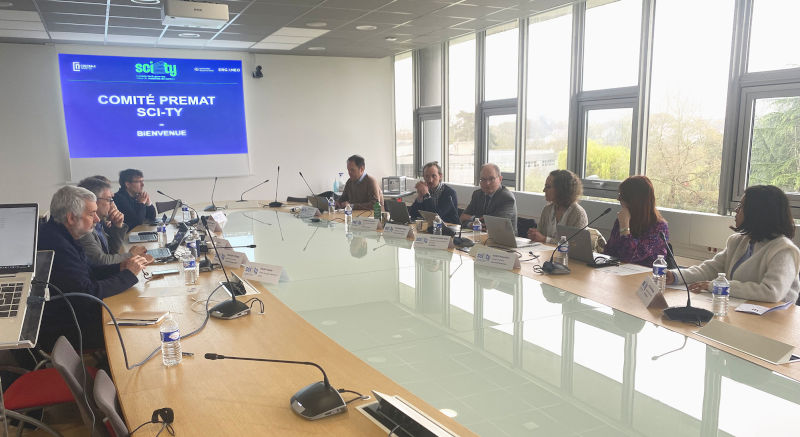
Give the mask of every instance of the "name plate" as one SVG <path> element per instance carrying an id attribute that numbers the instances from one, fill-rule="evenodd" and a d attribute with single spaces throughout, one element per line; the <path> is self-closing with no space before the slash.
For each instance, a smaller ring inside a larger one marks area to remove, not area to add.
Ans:
<path id="1" fill-rule="evenodd" d="M 645 306 L 648 308 L 666 308 L 668 305 L 662 293 L 657 290 L 657 286 L 652 277 L 651 277 L 644 280 L 637 291 L 637 295 Z"/>
<path id="2" fill-rule="evenodd" d="M 374 218 L 366 217 L 364 218 L 353 218 L 352 225 L 352 231 L 376 231 L 380 222 Z"/>
<path id="3" fill-rule="evenodd" d="M 319 216 L 321 215 L 318 209 L 314 207 L 308 206 L 302 206 L 300 209 L 299 213 L 299 217 L 302 218 L 310 218 L 314 217 Z"/>
<path id="4" fill-rule="evenodd" d="M 227 222 L 227 217 L 222 211 L 218 211 L 211 214 L 207 221 L 208 227 L 211 232 L 222 232 L 224 227 Z"/>
<path id="5" fill-rule="evenodd" d="M 521 267 L 519 258 L 515 253 L 511 253 L 495 249 L 481 245 L 475 245 L 471 251 L 471 255 L 473 255 L 475 264 L 479 265 L 508 270 L 512 270 Z"/>
<path id="6" fill-rule="evenodd" d="M 246 264 L 248 261 L 247 255 L 244 253 L 233 251 L 232 249 L 228 249 L 218 248 L 218 249 L 215 255 L 215 260 L 220 262 L 224 267 L 229 267 L 239 268 L 242 264 Z"/>
<path id="7" fill-rule="evenodd" d="M 454 247 L 452 241 L 452 237 L 448 236 L 441 235 L 421 234 L 416 237 L 415 242 L 415 247 L 419 248 L 440 249 L 446 250 Z"/>
<path id="8" fill-rule="evenodd" d="M 244 265 L 243 276 L 246 279 L 250 279 L 269 284 L 277 284 L 281 281 L 288 281 L 288 275 L 283 267 L 259 263 L 249 262 Z"/>
<path id="9" fill-rule="evenodd" d="M 387 223 L 384 227 L 383 235 L 387 238 L 403 238 L 414 237 L 413 230 L 412 232 L 411 227 L 406 225 L 392 224 Z"/>

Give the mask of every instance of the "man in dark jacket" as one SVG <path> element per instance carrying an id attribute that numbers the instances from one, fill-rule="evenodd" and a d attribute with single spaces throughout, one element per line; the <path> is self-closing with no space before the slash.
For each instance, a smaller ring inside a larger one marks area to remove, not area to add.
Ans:
<path id="1" fill-rule="evenodd" d="M 146 264 L 145 258 L 135 255 L 119 264 L 91 266 L 78 239 L 92 231 L 98 222 L 96 196 L 84 188 L 65 186 L 58 190 L 52 198 L 50 208 L 50 219 L 39 227 L 38 250 L 55 250 L 55 255 L 50 279 L 52 296 L 57 296 L 61 293 L 84 293 L 103 299 L 123 292 L 138 282 L 138 275 Z M 38 344 L 44 351 L 51 351 L 56 339 L 64 334 L 77 349 L 78 337 L 72 313 L 64 299 L 56 299 L 45 304 Z M 74 309 L 82 334 L 84 348 L 102 348 L 104 344 L 101 322 L 101 304 L 86 298 L 70 297 L 69 301 Z"/>
<path id="2" fill-rule="evenodd" d="M 450 187 L 443 183 L 443 176 L 441 168 L 438 163 L 434 161 L 426 164 L 423 168 L 423 174 L 424 182 L 421 181 L 416 184 L 417 193 L 417 197 L 409 208 L 409 214 L 412 218 L 416 218 L 420 216 L 419 211 L 426 211 L 433 212 L 439 215 L 444 222 L 456 224 L 459 223 L 459 216 L 457 208 L 458 203 L 456 192 Z"/>
<path id="3" fill-rule="evenodd" d="M 120 172 L 119 179 L 120 188 L 118 192 L 114 194 L 114 201 L 118 209 L 124 216 L 124 222 L 128 225 L 128 229 L 132 230 L 137 226 L 143 223 L 155 221 L 156 217 L 156 210 L 149 197 L 148 193 L 144 191 L 144 181 L 142 172 L 135 169 L 127 169 Z"/>
<path id="4" fill-rule="evenodd" d="M 483 223 L 483 216 L 486 215 L 509 218 L 511 222 L 514 233 L 516 236 L 517 218 L 517 209 L 514 195 L 504 186 L 502 186 L 502 175 L 498 166 L 492 163 L 488 163 L 481 166 L 480 177 L 480 189 L 475 191 L 472 196 L 470 203 L 461 215 L 460 220 L 464 225 L 468 226 L 475 218 L 479 218 Z"/>

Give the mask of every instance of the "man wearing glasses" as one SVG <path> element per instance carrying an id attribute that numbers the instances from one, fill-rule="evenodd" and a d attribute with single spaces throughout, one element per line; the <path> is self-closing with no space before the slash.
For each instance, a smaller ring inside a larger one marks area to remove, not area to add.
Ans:
<path id="1" fill-rule="evenodd" d="M 95 226 L 93 231 L 81 237 L 78 241 L 83 248 L 90 263 L 94 265 L 118 264 L 135 255 L 144 256 L 148 263 L 153 261 L 152 256 L 146 254 L 146 248 L 142 246 L 133 246 L 128 253 L 120 253 L 124 238 L 128 230 L 128 226 L 124 222 L 125 216 L 117 209 L 112 196 L 110 181 L 102 176 L 94 176 L 82 180 L 78 186 L 94 193 L 97 198 L 97 214 L 100 220 Z"/>
<path id="2" fill-rule="evenodd" d="M 502 186 L 502 176 L 499 168 L 496 164 L 488 163 L 481 166 L 480 177 L 480 189 L 475 191 L 472 196 L 469 204 L 459 218 L 463 226 L 470 226 L 472 222 L 477 216 L 483 223 L 483 216 L 486 215 L 509 218 L 516 235 L 517 217 L 517 211 L 515 198 L 511 192 L 504 186 Z"/>
<path id="3" fill-rule="evenodd" d="M 140 170 L 132 169 L 127 169 L 120 172 L 119 178 L 120 188 L 118 192 L 114 194 L 114 201 L 117 207 L 124 215 L 124 221 L 131 230 L 142 223 L 149 222 L 154 222 L 156 218 L 156 210 L 150 200 L 148 193 L 143 190 L 144 185 L 143 174 Z"/>

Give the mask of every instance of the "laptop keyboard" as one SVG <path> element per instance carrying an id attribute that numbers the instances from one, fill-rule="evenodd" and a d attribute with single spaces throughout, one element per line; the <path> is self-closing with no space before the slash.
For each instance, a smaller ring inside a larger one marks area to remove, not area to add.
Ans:
<path id="1" fill-rule="evenodd" d="M 18 312 L 24 284 L 23 282 L 17 282 L 13 283 L 0 283 L 0 318 L 6 318 L 15 317 Z"/>

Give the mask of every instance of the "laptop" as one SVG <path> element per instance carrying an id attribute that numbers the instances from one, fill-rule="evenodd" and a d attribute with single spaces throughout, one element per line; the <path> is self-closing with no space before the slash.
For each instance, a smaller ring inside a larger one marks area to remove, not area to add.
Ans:
<path id="1" fill-rule="evenodd" d="M 34 346 L 22 344 L 21 337 L 27 309 L 27 300 L 31 292 L 31 284 L 36 268 L 38 225 L 38 204 L 8 204 L 0 205 L 0 274 L 0 349 L 8 349 Z"/>
<path id="2" fill-rule="evenodd" d="M 324 197 L 320 196 L 308 196 L 307 198 L 310 205 L 316 208 L 321 212 L 327 212 L 328 208 L 328 199 Z"/>
<path id="3" fill-rule="evenodd" d="M 158 242 L 158 237 L 157 232 L 153 231 L 144 231 L 146 232 L 130 233 L 127 240 L 131 243 L 152 242 Z"/>
<path id="4" fill-rule="evenodd" d="M 182 202 L 179 200 L 175 200 L 174 203 L 171 214 L 168 220 L 166 220 L 166 215 L 165 213 L 162 217 L 162 223 L 175 223 L 175 218 L 179 210 L 180 212 L 182 207 Z"/>
<path id="5" fill-rule="evenodd" d="M 412 222 L 406 204 L 403 202 L 390 201 L 386 201 L 386 206 L 388 211 L 390 215 L 390 223 L 406 225 Z"/>
<path id="6" fill-rule="evenodd" d="M 569 256 L 570 260 L 576 260 L 584 262 L 588 264 L 594 264 L 598 259 L 598 263 L 605 263 L 609 261 L 617 261 L 617 258 L 592 251 L 591 234 L 589 230 L 558 224 L 557 231 L 559 236 L 565 236 L 568 238 L 574 234 L 576 234 L 569 242 Z"/>
<path id="7" fill-rule="evenodd" d="M 434 220 L 437 214 L 437 213 L 426 211 L 421 211 L 423 210 L 419 211 L 419 212 L 423 219 L 428 225 L 428 226 L 432 226 Z"/>
<path id="8" fill-rule="evenodd" d="M 483 218 L 487 229 L 488 237 L 494 244 L 510 248 L 528 247 L 536 244 L 530 239 L 515 236 L 512 224 L 509 218 L 485 215 Z"/>

